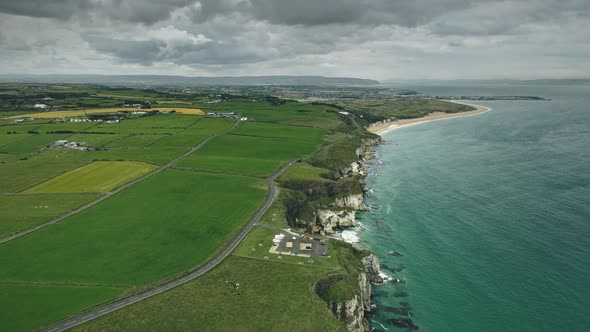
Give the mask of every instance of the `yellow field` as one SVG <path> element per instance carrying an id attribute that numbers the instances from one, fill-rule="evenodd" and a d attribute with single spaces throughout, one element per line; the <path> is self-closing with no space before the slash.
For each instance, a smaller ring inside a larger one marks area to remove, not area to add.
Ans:
<path id="1" fill-rule="evenodd" d="M 24 191 L 24 193 L 61 193 L 84 192 L 107 192 L 154 170 L 158 167 L 149 163 L 126 161 L 96 161 L 68 172 L 44 182 Z"/>
<path id="2" fill-rule="evenodd" d="M 8 117 L 8 119 L 26 117 L 46 119 L 49 118 L 57 118 L 76 117 L 83 116 L 89 114 L 110 113 L 114 113 L 122 110 L 131 112 L 134 111 L 138 111 L 138 108 L 131 108 L 120 107 L 116 108 L 98 108 L 79 110 L 60 111 L 56 111 L 32 113 L 23 115 Z M 160 107 L 155 108 L 156 109 L 162 111 L 168 111 L 175 110 L 177 114 L 194 115 L 204 115 L 204 112 L 202 110 L 194 108 L 182 108 Z M 140 110 L 141 111 L 149 111 L 149 109 L 145 110 Z"/>

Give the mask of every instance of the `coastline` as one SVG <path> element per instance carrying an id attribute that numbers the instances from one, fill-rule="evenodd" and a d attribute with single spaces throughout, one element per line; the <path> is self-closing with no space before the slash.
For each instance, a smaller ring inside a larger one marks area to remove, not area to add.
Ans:
<path id="1" fill-rule="evenodd" d="M 389 122 L 374 124 L 366 129 L 370 132 L 378 135 L 382 135 L 390 131 L 401 128 L 413 125 L 439 120 L 477 115 L 490 111 L 492 108 L 480 105 L 461 102 L 453 100 L 446 100 L 444 101 L 475 107 L 477 110 L 457 113 L 448 113 L 440 112 L 432 113 L 426 116 L 419 118 L 397 120 Z"/>

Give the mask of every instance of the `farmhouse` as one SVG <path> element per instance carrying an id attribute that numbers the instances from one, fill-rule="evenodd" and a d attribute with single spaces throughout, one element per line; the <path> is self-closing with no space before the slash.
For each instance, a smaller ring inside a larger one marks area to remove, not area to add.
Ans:
<path id="1" fill-rule="evenodd" d="M 238 117 L 237 113 L 233 112 L 225 113 L 209 112 L 207 113 L 206 113 L 205 117 L 210 118 L 236 118 Z"/>
<path id="2" fill-rule="evenodd" d="M 45 109 L 49 108 L 49 105 L 44 104 L 40 103 L 36 104 L 34 104 L 33 108 L 38 109 Z"/>

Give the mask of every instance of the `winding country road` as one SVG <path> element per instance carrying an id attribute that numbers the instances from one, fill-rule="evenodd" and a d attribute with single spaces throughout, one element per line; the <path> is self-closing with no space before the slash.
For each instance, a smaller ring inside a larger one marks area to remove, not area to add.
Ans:
<path id="1" fill-rule="evenodd" d="M 235 250 L 269 208 L 278 195 L 279 190 L 274 181 L 289 168 L 299 160 L 295 160 L 282 167 L 270 176 L 267 180 L 267 184 L 269 191 L 266 199 L 264 203 L 252 216 L 248 222 L 232 240 L 218 253 L 204 264 L 200 266 L 188 273 L 178 278 L 150 290 L 118 300 L 95 308 L 76 316 L 63 321 L 41 331 L 50 332 L 54 332 L 63 331 L 123 308 L 166 291 L 188 282 L 204 274 L 212 269 L 220 263 Z"/>
<path id="2" fill-rule="evenodd" d="M 228 132 L 235 128 L 240 123 L 237 119 L 231 127 L 207 138 L 181 155 L 178 156 L 166 164 L 163 165 L 151 172 L 123 185 L 112 191 L 108 192 L 96 199 L 78 208 L 56 218 L 42 224 L 37 225 L 31 228 L 10 235 L 4 238 L 0 239 L 0 245 L 29 234 L 43 228 L 61 221 L 88 209 L 98 204 L 116 194 L 159 173 L 174 166 L 177 162 L 191 154 L 206 144 L 212 139 Z"/>

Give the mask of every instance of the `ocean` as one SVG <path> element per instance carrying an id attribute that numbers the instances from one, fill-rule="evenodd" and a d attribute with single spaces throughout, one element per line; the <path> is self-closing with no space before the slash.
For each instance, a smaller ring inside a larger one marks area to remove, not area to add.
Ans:
<path id="1" fill-rule="evenodd" d="M 435 95 L 531 95 L 551 98 L 551 101 L 499 101 L 477 102 L 494 110 L 479 115 L 431 122 L 398 129 L 384 134 L 385 144 L 377 147 L 376 161 L 367 167 L 372 174 L 367 178 L 368 196 L 364 202 L 372 208 L 358 218 L 366 230 L 360 232 L 361 245 L 378 254 L 384 272 L 403 281 L 374 286 L 374 299 L 378 308 L 369 318 L 371 326 L 380 330 L 401 331 L 386 321 L 393 318 L 409 318 L 422 331 L 590 331 L 590 86 L 512 85 L 471 84 L 400 86 Z"/>

